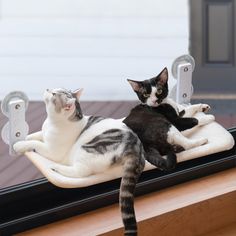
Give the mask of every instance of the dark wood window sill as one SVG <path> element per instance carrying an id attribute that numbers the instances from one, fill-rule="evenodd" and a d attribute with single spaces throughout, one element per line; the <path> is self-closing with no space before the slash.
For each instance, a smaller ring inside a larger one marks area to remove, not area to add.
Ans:
<path id="1" fill-rule="evenodd" d="M 140 236 L 148 236 L 156 235 L 156 231 L 160 235 L 176 236 L 176 232 L 181 232 L 181 235 L 195 236 L 200 235 L 212 235 L 217 236 L 217 231 L 221 236 L 226 234 L 220 234 L 226 230 L 230 230 L 235 232 L 236 227 L 231 227 L 236 220 L 235 216 L 236 208 L 236 186 L 235 182 L 236 176 L 236 168 L 231 169 L 208 176 L 158 191 L 141 196 L 136 198 L 135 205 Z M 118 236 L 122 235 L 123 231 L 118 204 L 114 204 L 107 207 L 102 208 L 64 220 L 44 226 L 19 234 L 19 236 L 42 236 L 47 235 L 70 236 L 79 235 L 88 236 L 92 235 L 113 236 Z"/>

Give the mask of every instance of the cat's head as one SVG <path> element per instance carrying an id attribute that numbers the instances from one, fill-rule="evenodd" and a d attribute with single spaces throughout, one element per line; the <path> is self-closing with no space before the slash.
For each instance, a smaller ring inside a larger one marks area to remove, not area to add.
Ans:
<path id="1" fill-rule="evenodd" d="M 152 107 L 156 107 L 167 97 L 168 93 L 168 72 L 167 68 L 164 68 L 161 72 L 160 74 L 153 78 L 147 80 L 141 81 L 136 81 L 128 79 L 128 81 L 137 95 L 139 99 L 142 103 Z"/>
<path id="2" fill-rule="evenodd" d="M 83 115 L 80 107 L 79 100 L 80 97 L 83 89 L 76 90 L 75 92 L 72 92 L 65 89 L 59 88 L 55 89 L 51 90 L 47 89 L 44 93 L 44 94 L 43 98 L 46 105 L 46 109 L 48 116 L 56 118 L 69 119 L 67 120 L 75 121 L 81 119 L 82 119 Z"/>

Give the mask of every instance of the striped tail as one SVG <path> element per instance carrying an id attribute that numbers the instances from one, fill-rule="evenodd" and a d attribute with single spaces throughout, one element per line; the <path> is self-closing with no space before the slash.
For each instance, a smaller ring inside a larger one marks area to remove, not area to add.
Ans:
<path id="1" fill-rule="evenodd" d="M 120 189 L 120 204 L 122 216 L 122 218 L 125 230 L 125 236 L 136 236 L 137 234 L 137 226 L 134 208 L 134 195 L 136 184 L 140 175 L 141 174 L 145 164 L 144 156 L 143 155 L 139 156 L 140 155 L 129 154 L 126 158 L 124 165 L 123 177 L 122 177 Z"/>

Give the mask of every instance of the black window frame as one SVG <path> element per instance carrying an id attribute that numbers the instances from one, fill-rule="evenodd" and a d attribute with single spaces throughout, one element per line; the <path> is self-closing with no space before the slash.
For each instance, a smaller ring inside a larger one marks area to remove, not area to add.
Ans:
<path id="1" fill-rule="evenodd" d="M 17 233 L 50 223 L 80 214 L 93 210 L 118 202 L 118 198 L 120 179 L 110 181 L 83 188 L 65 189 L 57 187 L 48 182 L 44 177 L 37 180 L 2 189 L 0 192 L 0 235 L 2 236 Z M 165 173 L 157 170 L 144 171 L 136 187 L 136 196 L 138 196 L 191 180 L 202 177 L 227 169 L 232 168 L 236 166 L 236 148 L 235 146 L 230 150 L 179 163 L 174 171 Z M 236 126 L 228 130 L 236 141 Z"/>

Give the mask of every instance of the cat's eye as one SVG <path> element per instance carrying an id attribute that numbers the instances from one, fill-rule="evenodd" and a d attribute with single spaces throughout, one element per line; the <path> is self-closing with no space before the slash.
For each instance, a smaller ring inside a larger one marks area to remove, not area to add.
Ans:
<path id="1" fill-rule="evenodd" d="M 162 93 L 162 89 L 161 88 L 157 88 L 157 95 L 163 94 Z"/>
<path id="2" fill-rule="evenodd" d="M 148 98 L 150 95 L 146 93 L 145 93 L 142 95 L 146 98 Z"/>

